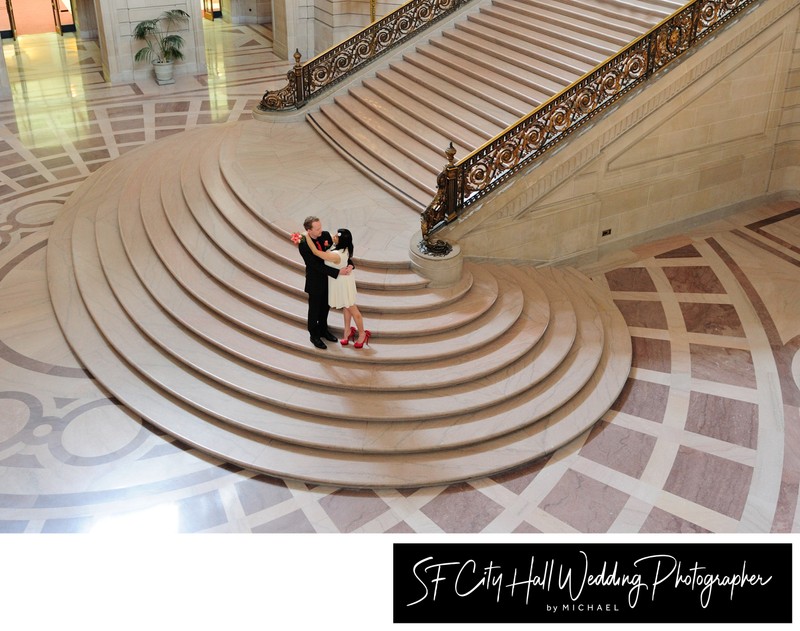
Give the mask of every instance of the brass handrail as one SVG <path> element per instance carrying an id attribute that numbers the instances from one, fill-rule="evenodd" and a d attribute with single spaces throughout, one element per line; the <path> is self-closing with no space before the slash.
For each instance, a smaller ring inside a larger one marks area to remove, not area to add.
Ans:
<path id="1" fill-rule="evenodd" d="M 452 143 L 445 152 L 449 161 L 437 179 L 437 194 L 421 216 L 423 242 L 429 242 L 433 233 L 458 217 L 462 211 L 479 200 L 533 160 L 545 153 L 625 94 L 663 68 L 757 0 L 694 0 L 663 20 L 644 35 L 635 40 L 615 56 L 602 63 L 501 133 L 456 163 Z"/>
<path id="2" fill-rule="evenodd" d="M 258 106 L 260 111 L 282 111 L 301 107 L 312 97 L 328 89 L 385 53 L 410 39 L 426 28 L 459 9 L 472 0 L 411 0 L 343 41 L 304 63 L 300 63 L 301 55 L 298 50 L 294 53 L 295 65 L 287 74 L 288 84 L 281 89 L 265 92 Z"/>

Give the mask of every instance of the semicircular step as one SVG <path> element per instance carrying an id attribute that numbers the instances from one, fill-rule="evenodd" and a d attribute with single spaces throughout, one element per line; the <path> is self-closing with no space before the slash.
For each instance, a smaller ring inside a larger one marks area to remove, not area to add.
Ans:
<path id="1" fill-rule="evenodd" d="M 87 368 L 120 401 L 164 431 L 216 457 L 272 475 L 347 487 L 416 487 L 472 479 L 516 467 L 548 454 L 590 428 L 613 403 L 630 371 L 631 344 L 625 323 L 609 296 L 573 270 L 540 269 L 468 262 L 460 286 L 446 290 L 422 288 L 401 280 L 360 290 L 373 309 L 364 313 L 377 332 L 371 346 L 358 350 L 336 344 L 322 353 L 308 345 L 301 267 L 253 247 L 210 198 L 195 191 L 199 179 L 190 172 L 209 168 L 209 154 L 233 141 L 216 130 L 180 138 L 127 154 L 92 175 L 68 201 L 51 231 L 48 253 L 48 278 L 53 306 L 68 341 Z M 207 151 L 188 151 L 178 172 L 166 168 L 151 153 L 184 141 Z M 283 237 L 263 223 L 264 242 Z M 386 274 L 407 272 L 390 259 L 384 268 Z M 247 244 L 247 255 L 237 255 L 238 244 Z M 373 260 L 366 265 L 378 270 L 381 261 Z M 241 215 L 256 216 L 243 204 Z"/>

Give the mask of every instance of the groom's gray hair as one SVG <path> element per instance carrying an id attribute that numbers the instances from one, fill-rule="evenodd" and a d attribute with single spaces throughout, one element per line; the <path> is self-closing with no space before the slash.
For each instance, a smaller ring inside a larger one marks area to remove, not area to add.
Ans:
<path id="1" fill-rule="evenodd" d="M 319 221 L 319 218 L 315 216 L 309 216 L 304 220 L 303 225 L 305 230 L 310 230 L 312 225 L 315 221 Z"/>

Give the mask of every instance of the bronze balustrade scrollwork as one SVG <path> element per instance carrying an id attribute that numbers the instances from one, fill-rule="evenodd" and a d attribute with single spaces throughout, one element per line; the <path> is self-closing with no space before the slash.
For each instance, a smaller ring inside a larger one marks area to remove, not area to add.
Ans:
<path id="1" fill-rule="evenodd" d="M 410 0 L 381 19 L 374 22 L 354 35 L 301 65 L 299 51 L 295 51 L 295 67 L 287 73 L 288 83 L 282 89 L 265 92 L 257 108 L 262 111 L 280 111 L 301 107 L 312 97 L 331 87 L 393 48 L 412 38 L 423 30 L 467 4 L 471 0 Z"/>
<path id="2" fill-rule="evenodd" d="M 438 177 L 436 197 L 422 214 L 423 241 L 432 242 L 432 233 L 455 219 L 464 209 L 478 201 L 522 168 L 546 152 L 625 94 L 694 46 L 700 41 L 757 0 L 695 0 L 674 13 L 613 57 L 546 102 L 522 119 L 457 163 L 450 162 Z"/>

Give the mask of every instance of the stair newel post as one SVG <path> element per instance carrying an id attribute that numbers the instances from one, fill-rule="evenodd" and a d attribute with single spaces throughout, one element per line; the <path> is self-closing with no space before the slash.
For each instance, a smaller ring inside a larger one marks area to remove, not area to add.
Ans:
<path id="1" fill-rule="evenodd" d="M 457 217 L 458 169 L 455 164 L 454 158 L 456 151 L 451 141 L 448 147 L 444 152 L 448 159 L 448 163 L 437 177 L 437 192 L 432 202 L 421 214 L 421 225 L 422 245 L 423 249 L 429 252 L 444 251 L 446 245 L 444 241 L 438 240 L 434 242 L 432 238 L 432 232 Z"/>
<path id="2" fill-rule="evenodd" d="M 445 287 L 454 285 L 459 281 L 462 275 L 463 258 L 460 246 L 441 239 L 435 239 L 432 233 L 456 218 L 460 202 L 458 196 L 460 192 L 459 168 L 455 163 L 456 150 L 451 141 L 444 152 L 449 161 L 437 177 L 437 191 L 433 201 L 421 214 L 421 233 L 417 233 L 412 239 L 410 250 L 411 265 L 413 270 L 429 279 L 429 287 Z"/>
<path id="3" fill-rule="evenodd" d="M 293 70 L 295 81 L 294 80 L 295 94 L 295 101 L 297 108 L 304 104 L 306 100 L 305 89 L 305 83 L 303 77 L 303 69 L 300 60 L 302 56 L 297 48 L 293 56 L 295 60 L 295 64 Z"/>
<path id="4" fill-rule="evenodd" d="M 264 94 L 254 113 L 265 112 L 282 111 L 293 108 L 297 108 L 304 104 L 307 98 L 303 67 L 300 62 L 301 54 L 297 48 L 294 54 L 295 64 L 293 68 L 287 72 L 287 85 L 276 91 L 267 90 Z"/>
<path id="5" fill-rule="evenodd" d="M 460 205 L 459 192 L 460 194 L 459 178 L 460 170 L 455 164 L 455 157 L 456 151 L 451 140 L 445 152 L 449 162 L 445 168 L 446 180 L 445 209 L 445 216 L 448 223 L 452 221 L 457 217 L 458 209 Z"/>

